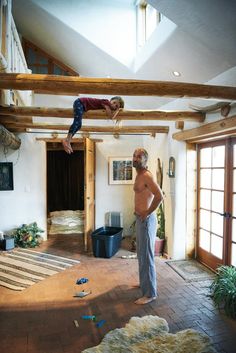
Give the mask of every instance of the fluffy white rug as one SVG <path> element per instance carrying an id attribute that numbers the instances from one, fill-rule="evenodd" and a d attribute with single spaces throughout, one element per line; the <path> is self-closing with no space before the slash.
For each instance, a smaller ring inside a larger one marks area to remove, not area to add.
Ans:
<path id="1" fill-rule="evenodd" d="M 184 330 L 174 334 L 168 333 L 169 329 L 166 320 L 156 316 L 147 315 L 141 318 L 139 317 L 132 317 L 129 322 L 124 328 L 113 330 L 106 334 L 103 340 L 98 346 L 86 349 L 81 353 L 127 353 L 129 352 L 148 353 L 216 353 L 210 342 L 208 336 L 191 329 Z"/>

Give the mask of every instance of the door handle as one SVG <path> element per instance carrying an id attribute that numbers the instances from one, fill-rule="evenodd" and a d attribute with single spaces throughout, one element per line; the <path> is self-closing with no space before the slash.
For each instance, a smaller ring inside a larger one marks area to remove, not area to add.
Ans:
<path id="1" fill-rule="evenodd" d="M 228 212 L 224 212 L 223 214 L 219 214 L 222 216 L 228 219 L 232 217 L 232 215 Z"/>

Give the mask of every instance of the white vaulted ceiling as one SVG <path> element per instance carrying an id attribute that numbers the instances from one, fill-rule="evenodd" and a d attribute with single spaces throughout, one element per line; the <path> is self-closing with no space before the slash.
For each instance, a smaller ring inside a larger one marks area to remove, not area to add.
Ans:
<path id="1" fill-rule="evenodd" d="M 135 1 L 115 0 L 105 0 L 101 1 L 91 0 L 72 0 L 68 1 L 58 0 L 13 0 L 13 14 L 18 30 L 24 37 L 77 71 L 81 76 L 90 77 L 132 78 L 143 79 L 200 83 L 208 83 L 236 86 L 236 2 L 232 0 L 149 0 L 148 2 L 166 17 L 156 29 L 144 47 L 136 54 L 136 42 Z M 145 109 L 156 109 L 173 104 L 170 99 L 154 97 L 127 97 L 126 108 Z M 172 75 L 173 70 L 181 71 L 181 77 L 177 78 Z M 188 105 L 188 100 L 181 100 L 182 109 Z M 181 104 L 175 99 L 176 105 Z"/>

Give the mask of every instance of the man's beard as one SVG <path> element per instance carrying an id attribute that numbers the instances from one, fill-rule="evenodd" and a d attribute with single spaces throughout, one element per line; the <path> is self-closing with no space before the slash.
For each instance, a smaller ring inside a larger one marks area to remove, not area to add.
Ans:
<path id="1" fill-rule="evenodd" d="M 133 161 L 133 167 L 137 169 L 141 169 L 145 168 L 145 167 L 144 163 L 136 161 Z"/>

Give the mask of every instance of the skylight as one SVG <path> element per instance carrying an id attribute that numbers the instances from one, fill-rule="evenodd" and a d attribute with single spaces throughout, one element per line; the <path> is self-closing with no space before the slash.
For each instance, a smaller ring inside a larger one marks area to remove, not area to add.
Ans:
<path id="1" fill-rule="evenodd" d="M 139 50 L 145 43 L 149 38 L 155 29 L 156 27 L 160 22 L 162 18 L 162 16 L 160 12 L 159 12 L 153 7 L 143 0 L 139 0 L 136 2 L 137 20 L 137 50 Z"/>

